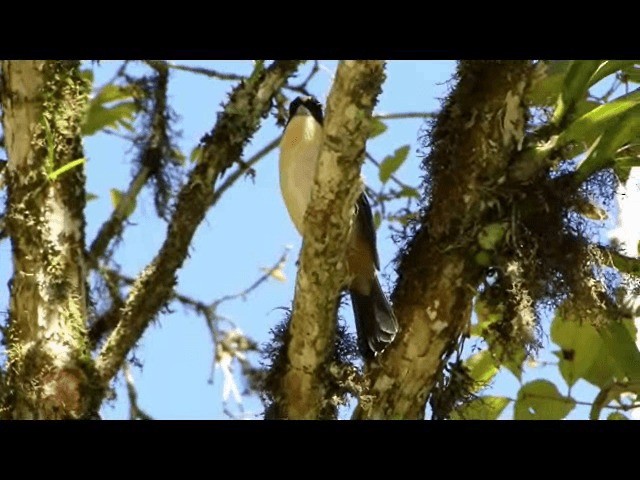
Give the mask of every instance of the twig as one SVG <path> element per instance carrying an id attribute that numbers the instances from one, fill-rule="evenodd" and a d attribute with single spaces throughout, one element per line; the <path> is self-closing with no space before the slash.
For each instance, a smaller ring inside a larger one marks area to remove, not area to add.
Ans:
<path id="1" fill-rule="evenodd" d="M 129 410 L 130 414 L 130 419 L 134 420 L 138 419 L 143 420 L 152 420 L 154 419 L 138 406 L 137 400 L 138 396 L 134 383 L 134 379 L 129 366 L 129 362 L 124 362 L 123 369 L 123 373 L 126 384 L 130 406 Z"/>
<path id="2" fill-rule="evenodd" d="M 230 295 L 226 295 L 211 303 L 210 307 L 214 309 L 224 302 L 240 298 L 244 298 L 272 276 L 276 270 L 282 269 L 286 262 L 290 247 L 286 247 L 285 250 L 277 262 L 260 277 L 255 282 L 245 289 L 240 292 Z"/>
<path id="3" fill-rule="evenodd" d="M 249 77 L 242 75 L 233 73 L 221 72 L 210 68 L 182 65 L 176 64 L 171 62 L 156 60 L 147 60 L 144 62 L 151 66 L 163 64 L 168 68 L 172 69 L 201 75 L 218 80 L 231 81 L 236 81 L 245 80 Z M 320 69 L 317 61 L 314 61 L 314 65 L 308 77 L 301 83 L 297 85 L 293 85 L 285 84 L 283 88 L 292 91 L 300 93 L 304 95 L 310 95 L 306 87 L 309 82 Z"/>
<path id="4" fill-rule="evenodd" d="M 88 258 L 91 266 L 95 268 L 99 259 L 103 256 L 112 240 L 122 234 L 124 227 L 124 223 L 130 212 L 131 207 L 134 203 L 141 190 L 150 178 L 150 169 L 142 165 L 131 181 L 126 193 L 122 197 L 110 217 L 100 228 L 96 236 L 89 249 Z"/>
<path id="5" fill-rule="evenodd" d="M 280 136 L 273 140 L 259 151 L 247 160 L 239 162 L 239 167 L 225 179 L 223 183 L 215 191 L 212 205 L 216 204 L 224 193 L 238 180 L 241 175 L 251 171 L 251 169 L 257 162 L 263 158 L 278 146 L 282 136 Z"/>
<path id="6" fill-rule="evenodd" d="M 438 113 L 436 112 L 405 112 L 403 113 L 381 114 L 376 114 L 372 116 L 376 119 L 383 120 L 401 119 L 424 118 L 435 118 Z"/>

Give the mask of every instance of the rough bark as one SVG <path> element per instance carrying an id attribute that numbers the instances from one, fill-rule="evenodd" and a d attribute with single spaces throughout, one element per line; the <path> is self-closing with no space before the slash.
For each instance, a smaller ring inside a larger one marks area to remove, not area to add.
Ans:
<path id="1" fill-rule="evenodd" d="M 85 178 L 83 165 L 79 165 L 58 176 L 52 174 L 57 169 L 82 157 L 80 129 L 90 88 L 80 76 L 78 61 L 5 61 L 2 65 L 3 83 L 2 100 L 5 143 L 9 159 L 5 174 L 8 193 L 6 227 L 11 239 L 14 275 L 10 283 L 9 327 L 5 337 L 8 352 L 7 377 L 7 393 L 3 408 L 3 417 L 47 419 L 83 417 L 98 409 L 99 399 L 95 394 L 93 362 L 87 344 L 86 326 L 87 308 L 84 256 L 84 232 Z"/>
<path id="2" fill-rule="evenodd" d="M 477 251 L 477 233 L 490 214 L 496 193 L 505 182 L 510 162 L 522 147 L 526 110 L 523 97 L 533 70 L 531 61 L 486 62 L 482 61 L 464 61 L 459 64 L 457 85 L 437 118 L 431 137 L 431 153 L 428 159 L 433 187 L 431 205 L 421 222 L 420 228 L 401 256 L 398 265 L 399 279 L 392 297 L 401 332 L 394 342 L 379 359 L 368 366 L 371 402 L 361 403 L 354 413 L 354 418 L 371 419 L 410 419 L 423 418 L 427 399 L 442 369 L 444 360 L 469 322 L 473 299 L 483 270 L 474 260 L 472 252 Z"/>
<path id="3" fill-rule="evenodd" d="M 345 249 L 352 219 L 355 200 L 362 190 L 359 174 L 371 117 L 384 77 L 384 61 L 344 61 L 339 64 L 335 81 L 329 96 L 324 129 L 324 142 L 319 158 L 315 181 L 310 202 L 305 215 L 305 233 L 297 278 L 293 312 L 285 345 L 286 363 L 275 407 L 277 417 L 292 419 L 313 419 L 330 417 L 334 414 L 326 392 L 327 368 L 335 347 L 336 312 L 339 293 L 345 282 Z"/>
<path id="4" fill-rule="evenodd" d="M 240 160 L 244 145 L 258 128 L 261 118 L 268 113 L 273 97 L 299 65 L 299 61 L 277 61 L 265 69 L 261 62 L 257 64 L 252 75 L 237 86 L 232 93 L 212 132 L 202 139 L 203 154 L 201 160 L 191 173 L 186 184 L 180 191 L 174 213 L 169 224 L 166 238 L 159 252 L 138 277 L 120 311 L 119 322 L 100 352 L 96 362 L 96 367 L 103 382 L 107 383 L 114 377 L 122 365 L 126 355 L 141 337 L 145 329 L 163 306 L 171 299 L 177 272 L 187 255 L 189 246 L 197 228 L 215 199 L 217 181 L 227 168 Z"/>

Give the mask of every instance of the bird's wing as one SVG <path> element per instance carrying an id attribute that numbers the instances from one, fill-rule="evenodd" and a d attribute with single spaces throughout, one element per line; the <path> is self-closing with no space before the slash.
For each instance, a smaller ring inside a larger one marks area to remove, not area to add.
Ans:
<path id="1" fill-rule="evenodd" d="M 379 270 L 379 259 L 376 242 L 376 234 L 371 207 L 365 192 L 362 192 L 356 203 L 357 212 L 356 212 L 358 228 L 371 248 L 375 263 L 376 269 Z"/>

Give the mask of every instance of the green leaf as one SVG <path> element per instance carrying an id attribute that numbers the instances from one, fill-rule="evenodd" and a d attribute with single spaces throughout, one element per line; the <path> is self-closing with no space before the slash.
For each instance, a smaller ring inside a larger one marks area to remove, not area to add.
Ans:
<path id="1" fill-rule="evenodd" d="M 560 61 L 549 61 L 545 62 L 546 68 L 546 73 L 544 77 L 536 82 L 527 92 L 527 98 L 532 105 L 543 106 L 553 105 L 556 101 L 561 90 L 565 76 L 572 61 L 564 60 Z"/>
<path id="2" fill-rule="evenodd" d="M 601 60 L 576 60 L 571 63 L 565 76 L 561 93 L 558 99 L 552 120 L 553 124 L 558 125 L 563 121 L 568 114 L 571 114 L 577 102 L 585 97 L 589 87 L 589 81 L 602 62 Z"/>
<path id="3" fill-rule="evenodd" d="M 498 373 L 499 369 L 496 365 L 489 350 L 484 350 L 471 355 L 464 363 L 465 367 L 468 369 L 470 377 L 479 384 L 479 388 L 485 385 Z"/>
<path id="4" fill-rule="evenodd" d="M 49 173 L 48 176 L 50 180 L 55 181 L 59 176 L 75 167 L 85 163 L 86 159 L 84 157 L 79 159 L 75 160 L 69 162 L 63 166 Z"/>
<path id="5" fill-rule="evenodd" d="M 477 264 L 481 266 L 486 267 L 490 266 L 492 262 L 492 256 L 489 252 L 485 250 L 482 250 L 475 254 L 474 259 Z"/>
<path id="6" fill-rule="evenodd" d="M 485 250 L 491 250 L 495 249 L 498 244 L 502 239 L 506 230 L 506 225 L 502 223 L 492 223 L 482 228 L 477 237 L 479 245 Z"/>
<path id="7" fill-rule="evenodd" d="M 627 81 L 635 83 L 640 83 L 640 66 L 634 66 L 627 67 L 622 73 L 622 78 Z M 638 60 L 634 63 L 640 63 Z"/>
<path id="8" fill-rule="evenodd" d="M 616 151 L 635 137 L 640 129 L 640 104 L 637 107 L 629 110 L 620 115 L 616 120 L 612 122 L 605 132 L 596 139 L 589 151 L 586 159 L 578 166 L 576 174 L 576 181 L 580 183 L 585 180 L 592 174 L 597 171 L 607 167 L 613 164 Z"/>
<path id="9" fill-rule="evenodd" d="M 197 163 L 200 162 L 201 158 L 202 158 L 203 148 L 201 145 L 196 146 L 191 152 L 190 157 L 190 162 L 195 163 L 193 162 Z"/>
<path id="10" fill-rule="evenodd" d="M 561 146 L 565 145 L 571 142 L 577 142 L 588 145 L 593 143 L 601 134 L 607 130 L 614 124 L 624 115 L 630 112 L 637 115 L 639 113 L 638 106 L 640 102 L 640 91 L 635 91 L 598 107 L 579 117 L 570 124 L 563 132 L 559 134 L 556 145 Z"/>
<path id="11" fill-rule="evenodd" d="M 134 102 L 122 102 L 110 108 L 105 108 L 99 105 L 94 106 L 89 109 L 82 128 L 82 134 L 86 136 L 92 135 L 102 129 L 109 127 L 117 128 L 121 126 L 131 131 L 132 127 L 129 121 L 133 119 L 138 107 Z"/>
<path id="12" fill-rule="evenodd" d="M 565 381 L 570 387 L 579 379 L 583 377 L 593 364 L 603 344 L 599 334 L 595 328 L 588 323 L 566 318 L 558 312 L 551 325 L 551 338 L 562 350 L 556 354 L 560 360 L 559 369 Z"/>
<path id="13" fill-rule="evenodd" d="M 95 200 L 99 198 L 98 196 L 92 193 L 88 192 L 86 192 L 86 202 L 89 202 Z"/>
<path id="14" fill-rule="evenodd" d="M 108 84 L 100 90 L 92 100 L 89 105 L 82 128 L 82 134 L 87 136 L 95 134 L 99 130 L 109 127 L 116 128 L 122 127 L 131 131 L 133 130 L 131 123 L 139 107 L 131 100 L 134 96 L 133 91 L 133 87 L 122 87 L 111 84 Z M 120 102 L 111 106 L 106 105 L 114 102 Z"/>
<path id="15" fill-rule="evenodd" d="M 575 401 L 571 398 L 562 396 L 554 384 L 546 380 L 536 380 L 523 385 L 518 393 L 514 411 L 514 418 L 517 420 L 558 420 L 564 418 L 572 411 L 575 406 Z"/>
<path id="16" fill-rule="evenodd" d="M 640 382 L 640 352 L 631 333 L 627 327 L 619 322 L 609 322 L 605 327 L 600 329 L 599 332 L 609 353 L 619 368 L 623 371 L 630 381 L 635 382 Z"/>
<path id="17" fill-rule="evenodd" d="M 482 396 L 464 404 L 459 408 L 452 412 L 451 418 L 455 420 L 494 420 L 498 418 L 511 400 L 505 397 L 491 396 Z"/>
<path id="18" fill-rule="evenodd" d="M 129 200 L 121 190 L 115 189 L 110 189 L 110 195 L 111 199 L 114 209 L 118 210 L 122 212 L 121 214 L 123 218 L 128 218 L 135 210 L 137 201 L 135 199 Z"/>
<path id="19" fill-rule="evenodd" d="M 404 186 L 397 195 L 400 197 L 414 198 L 419 199 L 420 195 L 417 189 L 415 188 Z"/>
<path id="20" fill-rule="evenodd" d="M 375 118 L 374 117 L 370 123 L 370 128 L 369 139 L 374 138 L 380 135 L 385 132 L 388 128 L 387 125 L 380 120 Z"/>
<path id="21" fill-rule="evenodd" d="M 613 412 L 608 415 L 607 420 L 628 420 L 630 419 L 621 413 L 617 412 Z"/>
<path id="22" fill-rule="evenodd" d="M 633 64 L 637 62 L 633 60 L 608 60 L 601 63 L 601 64 L 592 76 L 589 82 L 590 86 L 594 85 L 601 80 L 610 75 L 617 72 L 617 71 L 621 71 L 629 67 L 633 67 Z"/>
<path id="23" fill-rule="evenodd" d="M 403 164 L 407 157 L 410 149 L 410 145 L 405 145 L 395 150 L 394 154 L 384 158 L 380 165 L 379 172 L 379 177 L 382 183 L 386 183 L 394 172 Z"/>
<path id="24" fill-rule="evenodd" d="M 381 215 L 379 211 L 375 211 L 373 219 L 374 221 L 374 226 L 376 230 L 378 229 L 381 223 L 382 219 Z"/>

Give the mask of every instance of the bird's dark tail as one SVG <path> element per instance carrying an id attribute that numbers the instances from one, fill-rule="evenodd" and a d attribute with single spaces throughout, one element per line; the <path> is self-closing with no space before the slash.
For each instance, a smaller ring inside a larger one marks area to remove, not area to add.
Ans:
<path id="1" fill-rule="evenodd" d="M 364 295 L 354 290 L 349 290 L 353 307 L 359 347 L 361 354 L 368 359 L 373 358 L 375 354 L 381 352 L 387 345 L 393 341 L 398 330 L 398 324 L 390 304 L 382 290 L 378 280 L 374 277 L 370 295 Z"/>

